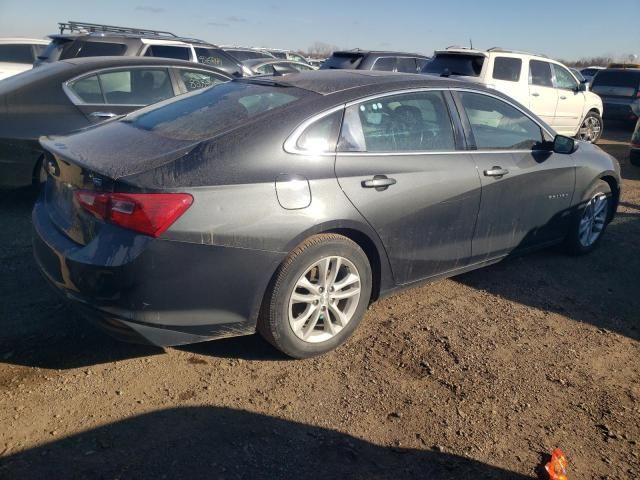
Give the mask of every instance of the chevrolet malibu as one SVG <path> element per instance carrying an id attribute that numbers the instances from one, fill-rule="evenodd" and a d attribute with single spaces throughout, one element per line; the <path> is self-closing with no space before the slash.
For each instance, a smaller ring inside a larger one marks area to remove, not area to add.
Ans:
<path id="1" fill-rule="evenodd" d="M 500 261 L 511 253 L 561 243 L 568 252 L 582 255 L 596 248 L 616 210 L 621 188 L 618 162 L 595 146 L 558 135 L 527 109 L 497 91 L 469 83 L 410 74 L 326 70 L 273 77 L 239 79 L 149 107 L 76 134 L 40 139 L 46 154 L 47 183 L 33 209 L 34 251 L 37 263 L 50 283 L 87 315 L 117 335 L 167 346 L 259 332 L 285 354 L 299 359 L 324 353 L 342 344 L 358 326 L 368 306 L 379 297 L 417 283 L 452 276 Z"/>

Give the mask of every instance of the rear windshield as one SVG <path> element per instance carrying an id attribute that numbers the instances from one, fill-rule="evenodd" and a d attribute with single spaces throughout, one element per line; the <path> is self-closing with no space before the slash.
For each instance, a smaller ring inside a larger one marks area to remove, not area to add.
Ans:
<path id="1" fill-rule="evenodd" d="M 299 100 L 305 94 L 301 90 L 291 87 L 284 87 L 244 82 L 232 81 L 181 96 L 176 99 L 160 103 L 137 111 L 129 115 L 123 120 L 138 128 L 156 133 L 166 138 L 197 141 L 212 137 L 238 126 L 259 115 L 280 109 Z"/>
<path id="2" fill-rule="evenodd" d="M 335 53 L 324 62 L 323 62 L 320 68 L 323 69 L 357 69 L 361 62 L 364 57 L 362 54 Z"/>
<path id="3" fill-rule="evenodd" d="M 595 77 L 592 85 L 592 89 L 595 93 L 603 95 L 622 96 L 634 96 L 640 85 L 640 70 L 635 71 L 631 70 L 627 71 L 613 71 L 601 70 Z"/>
<path id="4" fill-rule="evenodd" d="M 422 71 L 423 73 L 438 74 L 448 73 L 449 75 L 470 76 L 476 77 L 480 75 L 484 62 L 485 57 L 480 55 L 450 54 L 437 54 L 431 61 L 427 62 Z"/>

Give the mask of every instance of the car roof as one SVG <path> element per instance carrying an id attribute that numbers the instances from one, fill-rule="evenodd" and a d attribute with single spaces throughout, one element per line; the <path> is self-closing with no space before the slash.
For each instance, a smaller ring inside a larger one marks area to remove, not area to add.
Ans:
<path id="1" fill-rule="evenodd" d="M 421 57 L 428 58 L 427 55 L 409 52 L 392 51 L 382 50 L 373 50 L 353 49 L 351 50 L 342 50 L 334 51 L 331 55 L 363 55 L 363 56 L 372 54 L 377 55 L 398 56 L 402 56 Z"/>
<path id="2" fill-rule="evenodd" d="M 4 37 L 0 39 L 0 44 L 8 44 L 6 43 L 15 44 L 34 44 L 47 45 L 50 41 L 40 38 L 40 39 L 21 37 Z"/>
<path id="3" fill-rule="evenodd" d="M 401 89 L 432 87 L 445 88 L 455 86 L 476 86 L 466 81 L 442 78 L 418 74 L 382 72 L 375 71 L 347 70 L 337 69 L 333 70 L 320 70 L 296 73 L 285 76 L 278 76 L 268 77 L 269 81 L 277 85 L 295 87 L 325 96 L 355 89 L 370 89 L 382 91 L 392 90 L 396 88 Z M 251 77 L 243 81 L 265 82 L 265 77 L 255 78 Z"/>
<path id="4" fill-rule="evenodd" d="M 88 57 L 74 58 L 62 60 L 60 62 L 70 65 L 78 69 L 84 69 L 89 70 L 93 68 L 102 68 L 137 65 L 152 65 L 186 67 L 198 69 L 203 69 L 218 72 L 227 76 L 230 76 L 222 71 L 210 65 L 183 60 L 159 57 L 120 56 L 100 56 L 96 57 Z"/>

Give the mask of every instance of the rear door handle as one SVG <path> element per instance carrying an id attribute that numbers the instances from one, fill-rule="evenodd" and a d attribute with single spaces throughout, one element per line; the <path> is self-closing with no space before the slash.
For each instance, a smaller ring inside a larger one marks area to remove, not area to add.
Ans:
<path id="1" fill-rule="evenodd" d="M 535 92 L 531 94 L 531 96 L 538 97 L 539 95 L 539 93 L 537 92 Z"/>
<path id="2" fill-rule="evenodd" d="M 486 176 L 497 177 L 501 177 L 508 174 L 509 172 L 508 170 L 503 168 L 499 166 L 493 166 L 492 168 L 484 171 L 484 175 Z"/>
<path id="3" fill-rule="evenodd" d="M 388 187 L 397 183 L 395 179 L 387 177 L 384 175 L 376 175 L 371 179 L 362 181 L 361 184 L 363 188 L 374 188 L 378 191 L 382 191 L 387 189 Z"/>
<path id="4" fill-rule="evenodd" d="M 562 100 L 565 100 L 567 97 L 563 95 L 564 96 L 560 96 L 561 101 Z"/>
<path id="5" fill-rule="evenodd" d="M 118 116 L 114 113 L 110 112 L 104 112 L 98 111 L 96 112 L 92 112 L 90 115 L 91 117 L 103 119 L 114 118 L 112 117 Z"/>

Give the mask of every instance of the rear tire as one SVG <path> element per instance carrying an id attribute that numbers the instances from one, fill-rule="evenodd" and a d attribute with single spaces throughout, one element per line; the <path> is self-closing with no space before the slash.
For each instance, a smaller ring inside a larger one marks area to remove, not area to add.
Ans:
<path id="1" fill-rule="evenodd" d="M 280 266 L 266 294 L 257 327 L 262 336 L 280 351 L 294 358 L 308 358 L 325 353 L 336 348 L 346 340 L 356 328 L 364 316 L 371 297 L 372 281 L 371 269 L 367 256 L 358 245 L 346 237 L 335 234 L 321 234 L 310 237 L 292 251 Z"/>
<path id="2" fill-rule="evenodd" d="M 599 244 L 603 236 L 607 226 L 611 218 L 612 206 L 612 195 L 611 188 L 608 183 L 602 180 L 598 180 L 584 195 L 580 204 L 572 221 L 571 229 L 565 240 L 564 246 L 567 253 L 574 255 L 584 255 L 594 250 Z"/>

